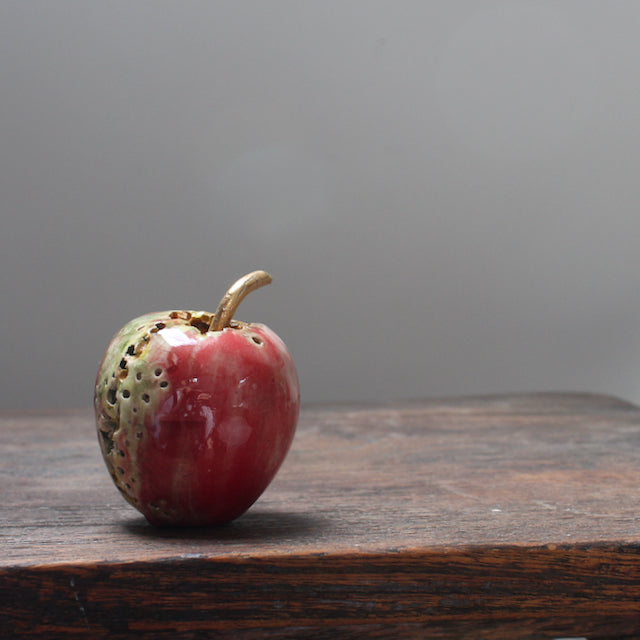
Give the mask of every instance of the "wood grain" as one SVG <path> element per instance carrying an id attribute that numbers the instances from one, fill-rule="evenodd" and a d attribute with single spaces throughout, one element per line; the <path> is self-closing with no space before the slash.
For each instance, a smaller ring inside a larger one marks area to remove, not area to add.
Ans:
<path id="1" fill-rule="evenodd" d="M 640 638 L 640 410 L 623 400 L 588 394 L 535 394 L 434 400 L 370 406 L 306 407 L 291 452 L 273 485 L 245 516 L 228 526 L 212 529 L 154 529 L 119 497 L 102 464 L 90 412 L 0 413 L 0 637 L 193 638 L 475 638 L 510 640 L 559 637 Z"/>

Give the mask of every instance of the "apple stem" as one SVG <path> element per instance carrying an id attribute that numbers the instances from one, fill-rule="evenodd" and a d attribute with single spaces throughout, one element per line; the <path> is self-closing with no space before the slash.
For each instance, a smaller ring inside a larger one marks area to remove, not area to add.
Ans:
<path id="1" fill-rule="evenodd" d="M 250 273 L 240 278 L 233 284 L 222 298 L 212 319 L 209 326 L 209 331 L 220 331 L 229 325 L 238 306 L 247 295 L 259 288 L 272 283 L 272 276 L 265 271 L 259 270 Z"/>

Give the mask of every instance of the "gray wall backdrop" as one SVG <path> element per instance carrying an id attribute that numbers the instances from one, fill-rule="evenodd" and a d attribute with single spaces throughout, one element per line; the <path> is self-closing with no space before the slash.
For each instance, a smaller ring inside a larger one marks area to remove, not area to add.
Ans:
<path id="1" fill-rule="evenodd" d="M 154 309 L 214 308 L 229 284 L 245 272 L 261 267 L 273 272 L 275 283 L 245 300 L 237 317 L 268 323 L 287 342 L 298 364 L 305 402 L 381 399 L 534 390 L 584 390 L 611 393 L 640 402 L 640 2 L 387 1 L 150 2 L 57 0 L 53 2 L 0 2 L 0 283 L 2 364 L 1 409 L 90 405 L 96 366 L 111 335 L 127 320 Z"/>

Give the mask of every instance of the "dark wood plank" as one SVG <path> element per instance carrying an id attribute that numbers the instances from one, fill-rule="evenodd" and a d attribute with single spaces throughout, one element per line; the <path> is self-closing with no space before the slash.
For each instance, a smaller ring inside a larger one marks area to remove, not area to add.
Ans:
<path id="1" fill-rule="evenodd" d="M 0 637 L 283 638 L 536 638 L 574 637 L 603 638 L 640 637 L 640 410 L 621 399 L 587 394 L 535 394 L 531 395 L 448 399 L 369 406 L 308 407 L 304 410 L 293 448 L 274 484 L 244 517 L 226 527 L 198 530 L 154 529 L 120 498 L 102 465 L 90 412 L 0 413 Z"/>

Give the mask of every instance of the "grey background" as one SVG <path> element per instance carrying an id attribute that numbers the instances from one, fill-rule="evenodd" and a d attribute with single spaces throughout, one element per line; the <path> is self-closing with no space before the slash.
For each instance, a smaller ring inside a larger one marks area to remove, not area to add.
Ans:
<path id="1" fill-rule="evenodd" d="M 229 284 L 245 272 L 262 267 L 273 273 L 275 284 L 250 296 L 237 314 L 240 319 L 266 322 L 287 342 L 298 365 L 305 402 L 380 399 L 529 390 L 585 390 L 612 393 L 640 402 L 640 216 L 640 2 L 325 1 L 319 2 L 95 2 L 59 0 L 52 2 L 0 2 L 0 287 L 2 351 L 1 409 L 90 405 L 96 367 L 109 338 L 126 320 L 155 309 L 214 308 Z"/>

